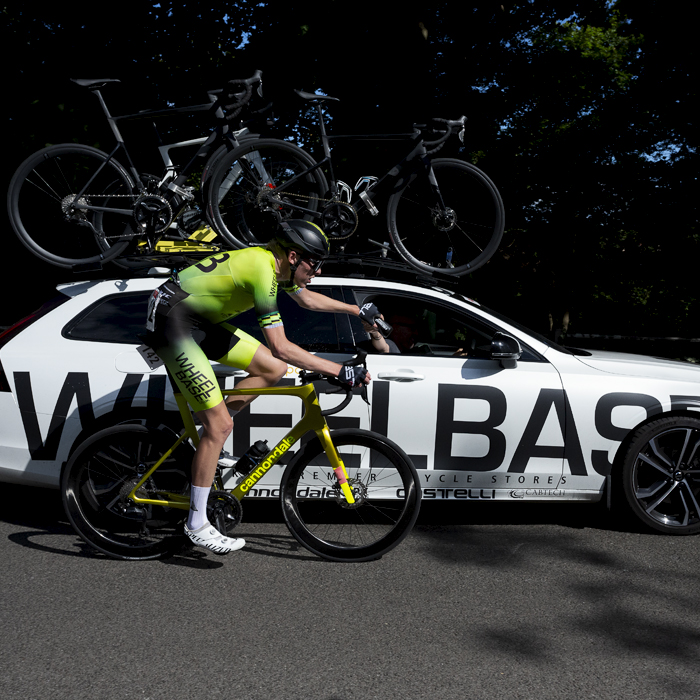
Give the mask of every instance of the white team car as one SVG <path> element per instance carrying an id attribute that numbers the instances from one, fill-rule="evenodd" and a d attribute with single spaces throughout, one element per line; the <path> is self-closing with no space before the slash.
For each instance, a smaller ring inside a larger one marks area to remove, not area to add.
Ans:
<path id="1" fill-rule="evenodd" d="M 700 530 L 700 367 L 675 361 L 612 353 L 567 350 L 464 297 L 441 289 L 366 279 L 323 277 L 314 281 L 312 289 L 355 304 L 374 301 L 380 309 L 399 305 L 403 315 L 415 318 L 418 343 L 409 354 L 369 354 L 370 408 L 357 396 L 342 413 L 329 417 L 330 427 L 366 427 L 393 438 L 412 458 L 423 484 L 423 499 L 566 501 L 597 501 L 621 495 L 644 524 L 670 534 L 689 534 Z M 164 280 L 154 277 L 74 283 L 60 286 L 58 298 L 0 336 L 0 481 L 58 487 L 61 470 L 72 450 L 93 431 L 136 417 L 175 416 L 176 407 L 164 368 L 151 369 L 137 352 L 149 292 Z M 280 308 L 288 337 L 303 347 L 338 361 L 351 357 L 354 345 L 369 340 L 357 317 L 307 312 L 281 293 Z M 301 403 L 291 396 L 259 398 L 250 409 L 237 416 L 229 452 L 240 455 L 259 438 L 275 444 L 300 417 Z M 260 498 L 277 496 L 281 469 L 272 469 L 249 495 Z M 229 389 L 244 372 L 219 366 L 222 380 Z M 250 332 L 257 333 L 254 315 L 250 311 L 235 322 Z M 286 382 L 294 382 L 299 370 L 290 366 Z M 339 399 L 323 396 L 322 403 L 329 407 Z"/>

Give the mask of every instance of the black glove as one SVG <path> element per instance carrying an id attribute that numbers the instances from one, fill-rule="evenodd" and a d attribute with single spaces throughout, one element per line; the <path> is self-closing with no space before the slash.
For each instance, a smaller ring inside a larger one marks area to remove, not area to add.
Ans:
<path id="1" fill-rule="evenodd" d="M 352 387 L 362 386 L 364 384 L 364 380 L 367 374 L 367 368 L 360 365 L 343 365 L 337 379 L 344 384 L 348 384 Z"/>
<path id="2" fill-rule="evenodd" d="M 386 339 L 393 330 L 392 326 L 382 319 L 379 311 L 375 304 L 371 303 L 365 303 L 360 309 L 359 318 L 370 325 L 376 325 L 379 330 Z"/>
<path id="3" fill-rule="evenodd" d="M 370 302 L 363 305 L 360 309 L 359 318 L 371 325 L 374 325 L 376 318 L 380 316 L 380 313 L 378 309 L 375 304 Z"/>

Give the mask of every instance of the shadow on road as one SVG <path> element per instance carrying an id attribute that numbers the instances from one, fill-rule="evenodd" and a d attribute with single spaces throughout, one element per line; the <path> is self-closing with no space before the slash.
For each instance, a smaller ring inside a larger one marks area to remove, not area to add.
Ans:
<path id="1" fill-rule="evenodd" d="M 604 504 L 535 502 L 433 501 L 423 500 L 417 526 L 477 525 L 492 524 L 554 524 L 566 527 L 631 532 L 639 531 L 634 521 L 623 518 L 619 519 L 607 511 Z M 0 513 L 0 522 L 35 528 L 40 527 L 56 533 L 72 531 L 63 510 L 59 490 L 3 484 L 3 507 Z M 246 499 L 243 503 L 243 523 L 284 523 L 279 501 Z"/>

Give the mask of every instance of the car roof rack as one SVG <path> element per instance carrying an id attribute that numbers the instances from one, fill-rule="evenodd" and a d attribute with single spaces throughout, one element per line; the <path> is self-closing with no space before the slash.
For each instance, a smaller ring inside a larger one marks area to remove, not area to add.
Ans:
<path id="1" fill-rule="evenodd" d="M 430 273 L 416 269 L 404 261 L 393 260 L 386 254 L 393 252 L 382 246 L 382 252 L 369 254 L 339 252 L 330 255 L 326 260 L 323 267 L 335 276 L 351 278 L 368 278 L 386 281 L 406 282 L 427 287 L 441 286 L 456 289 L 460 278 L 438 272 Z M 123 269 L 123 277 L 141 277 L 152 276 L 154 268 L 166 268 L 171 271 L 182 269 L 217 252 L 190 252 L 160 253 L 128 256 L 110 262 Z M 74 265 L 72 271 L 92 278 L 104 269 L 101 263 L 89 265 Z M 114 267 L 110 266 L 114 274 Z"/>
<path id="2" fill-rule="evenodd" d="M 323 270 L 330 270 L 334 275 L 351 278 L 368 278 L 392 281 L 404 281 L 423 286 L 448 285 L 452 287 L 457 287 L 460 278 L 437 272 L 430 273 L 417 269 L 403 261 L 396 261 L 384 256 L 343 253 L 331 254 L 324 263 Z"/>

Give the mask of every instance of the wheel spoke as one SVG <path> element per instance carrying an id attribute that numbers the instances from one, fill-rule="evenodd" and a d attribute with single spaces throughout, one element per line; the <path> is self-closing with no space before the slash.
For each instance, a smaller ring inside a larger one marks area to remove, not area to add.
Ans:
<path id="1" fill-rule="evenodd" d="M 466 238 L 478 249 L 480 253 L 483 253 L 483 248 L 462 228 L 460 224 L 456 223 L 455 226 L 463 235 Z M 451 238 L 450 241 L 451 243 Z"/>
<path id="2" fill-rule="evenodd" d="M 32 180 L 28 176 L 26 182 L 32 185 L 49 196 L 51 198 L 60 203 L 62 200 L 62 198 L 56 191 L 48 182 L 44 177 L 42 177 L 36 170 L 31 172 L 45 185 L 46 189 Z"/>
<path id="3" fill-rule="evenodd" d="M 641 499 L 646 500 L 653 497 L 662 489 L 668 484 L 670 480 L 666 479 L 668 480 L 654 482 L 651 486 L 639 487 L 636 492 L 637 499 Z"/>
<path id="4" fill-rule="evenodd" d="M 686 461 L 685 456 L 690 440 L 691 436 L 693 432 L 691 429 L 687 429 L 686 432 L 684 443 L 677 461 L 677 465 L 681 465 Z"/>
<path id="5" fill-rule="evenodd" d="M 672 471 L 676 467 L 677 463 L 670 459 L 663 450 L 659 440 L 661 437 L 665 437 L 665 435 L 661 435 L 656 437 L 649 441 L 649 445 L 654 453 L 664 464 L 668 465 L 669 471 Z"/>
<path id="6" fill-rule="evenodd" d="M 672 473 L 673 465 L 669 465 L 669 468 L 666 468 L 650 457 L 646 454 L 640 453 L 638 457 L 640 461 L 641 461 L 656 469 L 666 476 L 666 477 L 670 477 Z"/>
<path id="7" fill-rule="evenodd" d="M 696 516 L 700 516 L 700 505 L 698 502 L 691 486 L 687 479 L 685 479 L 681 482 L 685 489 L 689 497 L 693 508 L 696 514 Z M 683 496 L 683 488 L 680 492 L 685 506 L 685 499 Z M 688 510 L 687 505 L 685 510 Z"/>
<path id="8" fill-rule="evenodd" d="M 673 482 L 671 485 L 659 498 L 646 508 L 647 513 L 654 511 L 660 503 L 664 501 L 677 487 L 680 482 Z"/>

